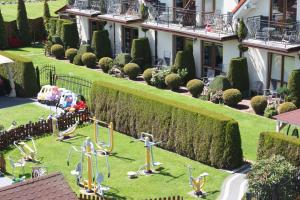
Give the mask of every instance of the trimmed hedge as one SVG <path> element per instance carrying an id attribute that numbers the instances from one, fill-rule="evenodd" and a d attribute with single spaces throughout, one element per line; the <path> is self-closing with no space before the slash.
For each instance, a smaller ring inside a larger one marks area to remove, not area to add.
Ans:
<path id="1" fill-rule="evenodd" d="M 94 49 L 94 52 L 98 59 L 100 59 L 104 57 L 112 57 L 111 42 L 110 44 L 109 34 L 107 30 L 100 30 L 98 31 L 94 31 L 93 34 L 91 47 Z"/>
<path id="2" fill-rule="evenodd" d="M 233 58 L 230 62 L 230 64 L 227 78 L 228 78 L 233 88 L 238 89 L 243 95 L 248 96 L 249 94 L 249 77 L 247 60 L 246 58 L 242 58 L 238 57 L 240 58 Z"/>
<path id="3" fill-rule="evenodd" d="M 182 82 L 181 78 L 178 74 L 172 73 L 168 75 L 165 78 L 165 83 L 169 89 L 174 90 L 178 90 Z"/>
<path id="4" fill-rule="evenodd" d="M 74 58 L 73 60 L 73 64 L 81 66 L 83 66 L 82 59 L 82 55 L 81 54 L 77 54 Z"/>
<path id="5" fill-rule="evenodd" d="M 56 34 L 56 25 L 58 18 L 55 18 L 53 17 L 49 19 L 48 26 L 49 35 L 52 36 Z"/>
<path id="6" fill-rule="evenodd" d="M 296 105 L 294 103 L 290 102 L 285 102 L 281 104 L 280 104 L 278 108 L 278 113 L 281 114 L 292 111 L 297 109 Z"/>
<path id="7" fill-rule="evenodd" d="M 82 54 L 82 55 L 81 59 L 83 64 L 84 65 L 89 68 L 92 68 L 96 66 L 97 59 L 95 54 L 89 52 Z"/>
<path id="8" fill-rule="evenodd" d="M 2 17 L 1 8 L 0 10 L 0 49 L 3 49 L 7 48 L 8 44 L 8 42 L 6 36 L 6 32 L 4 24 L 3 15 Z"/>
<path id="9" fill-rule="evenodd" d="M 123 67 L 127 64 L 132 60 L 131 55 L 127 53 L 121 53 L 117 55 L 114 61 L 114 63 L 120 66 L 121 67 Z"/>
<path id="10" fill-rule="evenodd" d="M 132 80 L 136 79 L 139 74 L 141 70 L 139 65 L 135 63 L 129 63 L 124 66 L 124 70 L 125 74 L 127 74 L 130 80 L 131 78 Z"/>
<path id="11" fill-rule="evenodd" d="M 242 96 L 241 92 L 237 89 L 227 89 L 229 90 L 225 90 L 223 94 L 223 99 L 225 104 L 231 107 L 234 107 L 238 105 L 238 103 L 242 101 Z"/>
<path id="12" fill-rule="evenodd" d="M 93 82 L 91 93 L 91 110 L 99 120 L 108 121 L 112 121 L 115 125 L 116 130 L 118 131 L 137 138 L 141 132 L 148 132 L 154 135 L 155 139 L 164 141 L 161 145 L 162 148 L 215 167 L 233 169 L 243 165 L 243 155 L 241 147 L 241 141 L 238 123 L 232 119 L 220 114 L 209 111 L 204 108 L 189 105 L 188 103 L 184 104 L 179 104 L 175 101 L 166 100 L 165 98 L 154 94 L 150 95 L 145 91 L 126 87 L 103 81 Z"/>
<path id="13" fill-rule="evenodd" d="M 149 39 L 147 38 L 141 38 L 137 39 L 134 39 L 132 42 L 131 56 L 134 61 L 132 61 L 136 63 L 141 67 L 142 73 L 147 67 L 151 66 L 152 61 L 151 52 L 149 41 Z"/>
<path id="14" fill-rule="evenodd" d="M 77 52 L 78 50 L 74 48 L 70 48 L 65 51 L 65 56 L 70 62 L 71 64 L 73 62 L 74 58 L 77 54 Z"/>
<path id="15" fill-rule="evenodd" d="M 187 84 L 187 86 L 186 86 L 188 90 L 192 95 L 193 97 L 198 98 L 201 94 L 202 93 L 204 88 L 204 84 L 203 81 L 197 79 L 194 79 L 190 80 Z"/>
<path id="16" fill-rule="evenodd" d="M 209 87 L 209 91 L 213 93 L 221 90 L 222 91 L 226 91 L 224 90 L 230 89 L 232 88 L 231 84 L 228 79 L 227 77 L 220 75 L 218 77 L 217 75 L 211 83 L 210 83 Z"/>
<path id="17" fill-rule="evenodd" d="M 148 85 L 151 85 L 151 81 L 152 75 L 154 71 L 154 69 L 153 68 L 150 68 L 146 69 L 143 73 L 143 77 L 145 81 Z"/>
<path id="18" fill-rule="evenodd" d="M 173 68 L 173 71 L 176 73 L 179 71 L 177 70 L 186 69 L 188 74 L 187 75 L 183 81 L 186 83 L 187 82 L 190 80 L 194 79 L 196 74 L 195 70 L 195 63 L 193 54 L 193 50 L 192 48 L 188 48 L 187 50 L 177 52 Z"/>
<path id="19" fill-rule="evenodd" d="M 297 70 L 293 70 L 293 71 L 289 77 L 288 84 L 288 88 L 290 92 L 289 98 L 290 98 L 295 105 L 299 108 L 300 108 L 300 71 L 299 69 Z"/>
<path id="20" fill-rule="evenodd" d="M 273 155 L 279 155 L 283 156 L 292 164 L 299 167 L 300 165 L 300 140 L 295 137 L 291 136 L 287 136 L 281 133 L 271 132 L 264 132 L 260 134 L 260 136 L 257 154 L 258 159 L 265 159 L 270 157 Z"/>
<path id="21" fill-rule="evenodd" d="M 255 113 L 260 115 L 264 114 L 264 112 L 268 104 L 267 98 L 263 96 L 256 96 L 252 98 L 250 102 L 251 104 L 251 106 Z"/>
<path id="22" fill-rule="evenodd" d="M 61 38 L 65 49 L 72 48 L 77 48 L 79 43 L 79 36 L 76 23 L 74 22 L 65 22 L 62 24 L 61 31 Z"/>
<path id="23" fill-rule="evenodd" d="M 84 44 L 82 45 L 81 45 L 78 51 L 78 54 L 82 54 L 81 55 L 85 53 L 89 52 L 93 53 L 93 50 L 89 44 Z"/>
<path id="24" fill-rule="evenodd" d="M 104 73 L 108 73 L 113 64 L 113 59 L 109 57 L 104 57 L 99 60 L 99 64 L 101 68 Z"/>
<path id="25" fill-rule="evenodd" d="M 54 55 L 56 59 L 63 59 L 65 55 L 65 52 L 63 46 L 58 44 L 55 44 L 51 46 L 51 54 L 52 54 Z"/>
<path id="26" fill-rule="evenodd" d="M 37 79 L 34 66 L 31 60 L 21 56 L 12 54 L 6 52 L 0 51 L 0 55 L 2 55 L 11 59 L 15 61 L 16 64 L 12 67 L 12 71 L 14 75 L 13 78 L 14 79 L 16 92 L 18 97 L 35 97 L 39 90 L 39 86 L 37 82 Z M 8 93 L 10 90 L 6 68 L 0 67 L 0 76 L 3 80 L 4 78 L 6 88 Z"/>

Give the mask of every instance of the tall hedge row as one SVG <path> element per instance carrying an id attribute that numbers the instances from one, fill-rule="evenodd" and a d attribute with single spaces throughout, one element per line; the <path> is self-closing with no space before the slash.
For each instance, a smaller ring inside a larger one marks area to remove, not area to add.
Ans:
<path id="1" fill-rule="evenodd" d="M 288 84 L 288 88 L 290 92 L 290 94 L 289 96 L 293 103 L 299 108 L 300 108 L 300 71 L 299 69 L 297 70 L 293 70 L 290 76 L 289 77 Z"/>
<path id="2" fill-rule="evenodd" d="M 17 13 L 17 24 L 19 32 L 20 37 L 23 43 L 26 44 L 30 44 L 31 40 L 31 37 L 29 31 L 29 25 L 26 8 L 25 3 L 23 0 L 18 0 Z"/>
<path id="3" fill-rule="evenodd" d="M 39 87 L 37 83 L 37 79 L 34 66 L 33 65 L 32 61 L 24 57 L 18 56 L 20 55 L 11 54 L 6 52 L 0 51 L 0 55 L 2 55 L 11 59 L 15 61 L 15 64 L 12 69 L 16 92 L 18 97 L 34 97 L 38 93 Z M 10 91 L 7 72 L 5 68 L 1 67 L 0 68 L 0 77 L 4 79 L 6 88 L 7 88 L 8 92 Z"/>
<path id="4" fill-rule="evenodd" d="M 281 155 L 285 157 L 290 163 L 296 166 L 300 166 L 300 139 L 298 139 L 292 136 L 287 136 L 281 133 L 269 132 L 264 132 L 260 134 L 260 136 L 258 150 L 257 157 L 258 155 L 258 159 L 265 159 L 270 157 L 273 155 Z"/>
<path id="5" fill-rule="evenodd" d="M 107 30 L 100 30 L 98 31 L 94 31 L 93 34 L 91 47 L 94 49 L 94 52 L 98 59 L 100 59 L 104 57 L 112 57 L 111 42 L 110 44 L 109 34 Z"/>
<path id="6" fill-rule="evenodd" d="M 243 155 L 241 147 L 241 141 L 238 123 L 232 119 L 225 116 L 208 111 L 206 109 L 185 104 L 179 104 L 175 101 L 168 101 L 162 97 L 154 95 L 150 95 L 146 92 L 141 90 L 129 88 L 125 86 L 116 85 L 110 82 L 105 82 L 101 81 L 93 83 L 91 94 L 91 109 L 98 119 L 106 121 L 111 121 L 115 124 L 116 130 L 134 137 L 138 137 L 141 132 L 148 132 L 154 134 L 155 139 L 163 141 L 161 147 L 187 157 L 215 167 L 232 169 L 240 166 L 243 162 Z"/>
<path id="7" fill-rule="evenodd" d="M 49 22 L 48 27 L 49 35 L 52 36 L 56 34 L 56 26 L 58 18 L 52 17 L 50 18 L 48 24 Z"/>

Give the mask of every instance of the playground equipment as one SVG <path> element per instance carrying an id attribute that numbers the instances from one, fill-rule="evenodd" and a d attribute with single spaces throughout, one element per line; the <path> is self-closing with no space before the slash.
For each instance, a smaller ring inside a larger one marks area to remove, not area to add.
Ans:
<path id="1" fill-rule="evenodd" d="M 13 121 L 11 125 L 6 131 L 8 132 L 17 127 L 17 122 L 15 121 Z"/>
<path id="2" fill-rule="evenodd" d="M 58 107 L 65 109 L 73 106 L 76 105 L 77 97 L 78 96 L 74 93 L 68 90 L 65 90 L 61 95 L 58 105 Z"/>
<path id="3" fill-rule="evenodd" d="M 29 136 L 28 139 L 31 140 L 32 144 L 32 147 L 31 147 L 23 141 L 14 141 L 14 144 L 18 150 L 19 150 L 23 157 L 26 161 L 37 161 L 36 156 L 37 158 L 37 151 L 35 143 L 32 137 Z"/>
<path id="4" fill-rule="evenodd" d="M 22 159 L 18 161 L 13 160 L 9 155 L 8 158 L 8 159 L 11 165 L 12 169 L 12 174 L 14 175 L 15 168 L 21 168 L 22 170 L 23 175 L 25 173 L 24 168 L 26 163 L 24 159 Z"/>
<path id="5" fill-rule="evenodd" d="M 140 138 L 135 141 L 142 141 L 144 142 L 144 146 L 146 149 L 146 154 L 145 165 L 144 165 L 138 170 L 137 174 L 144 175 L 148 175 L 153 173 L 155 171 L 151 169 L 151 165 L 152 167 L 156 167 L 161 165 L 163 164 L 159 162 L 155 162 L 154 157 L 153 150 L 153 146 L 160 144 L 162 142 L 155 142 L 154 139 L 153 135 L 148 133 L 141 133 L 141 134 Z M 128 176 L 134 177 L 134 175 L 132 172 L 128 172 Z M 143 170 L 143 173 L 141 173 L 141 170 Z"/>
<path id="6" fill-rule="evenodd" d="M 192 175 L 192 167 L 190 166 L 188 166 L 189 179 L 189 183 L 192 187 L 194 191 L 194 193 L 197 197 L 202 196 L 206 193 L 203 190 L 203 188 L 206 182 L 206 178 L 209 174 L 208 173 L 204 173 L 199 176 L 196 178 L 195 179 Z"/>
<path id="7" fill-rule="evenodd" d="M 71 174 L 76 176 L 77 180 L 77 184 L 85 189 L 81 192 L 89 195 L 94 194 L 102 196 L 105 194 L 103 193 L 107 191 L 111 188 L 103 186 L 102 183 L 104 179 L 104 177 L 103 173 L 99 172 L 98 167 L 99 163 L 98 162 L 98 156 L 101 157 L 105 156 L 106 162 L 106 166 L 108 170 L 108 179 L 110 176 L 110 166 L 108 160 L 108 156 L 106 152 L 104 151 L 98 150 L 97 153 L 94 149 L 94 146 L 90 138 L 87 138 L 83 143 L 80 150 L 79 150 L 74 146 L 72 146 L 68 156 L 67 164 L 69 165 L 69 163 L 71 156 L 72 152 L 80 153 L 81 157 L 81 158 L 80 162 L 76 165 L 76 169 L 72 171 L 71 170 Z M 84 160 L 85 156 L 87 159 L 87 179 L 83 179 L 83 170 Z"/>
<path id="8" fill-rule="evenodd" d="M 79 121 L 76 121 L 76 123 L 67 129 L 63 131 L 59 131 L 58 128 L 57 123 L 57 119 L 56 117 L 52 117 L 52 128 L 53 134 L 57 136 L 59 141 L 69 139 L 75 137 L 76 133 L 75 131 L 79 123 Z"/>
<path id="9" fill-rule="evenodd" d="M 114 138 L 113 136 L 114 132 L 113 128 L 113 123 L 111 122 L 108 124 L 102 121 L 97 120 L 94 116 L 92 119 L 94 123 L 94 132 L 95 144 L 97 148 L 104 151 L 109 154 L 112 153 L 114 146 Z M 101 126 L 109 128 L 108 129 L 108 142 L 100 141 L 100 128 Z"/>

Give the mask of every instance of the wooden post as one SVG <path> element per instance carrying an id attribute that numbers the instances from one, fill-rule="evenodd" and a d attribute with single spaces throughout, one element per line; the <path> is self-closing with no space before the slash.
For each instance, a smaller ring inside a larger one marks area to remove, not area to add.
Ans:
<path id="1" fill-rule="evenodd" d="M 0 154 L 0 171 L 4 173 L 6 172 L 6 164 L 4 156 L 4 154 L 2 151 Z"/>

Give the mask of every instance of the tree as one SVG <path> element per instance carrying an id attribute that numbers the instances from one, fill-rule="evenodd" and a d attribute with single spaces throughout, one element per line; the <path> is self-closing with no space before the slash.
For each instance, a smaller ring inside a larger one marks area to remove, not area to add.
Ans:
<path id="1" fill-rule="evenodd" d="M 3 15 L 2 17 L 1 8 L 0 11 L 0 49 L 5 49 L 7 46 L 6 32 L 4 24 Z"/>
<path id="2" fill-rule="evenodd" d="M 242 57 L 244 52 L 248 51 L 248 47 L 245 47 L 242 43 L 242 41 L 246 38 L 248 33 L 247 28 L 245 24 L 243 19 L 240 19 L 239 22 L 238 29 L 237 27 L 237 32 L 238 40 L 240 44 L 239 43 L 238 47 L 240 51 L 240 57 Z"/>
<path id="3" fill-rule="evenodd" d="M 284 157 L 280 156 L 274 156 L 264 160 L 260 160 L 255 164 L 253 165 L 252 170 L 248 175 L 249 185 L 249 191 L 254 194 L 258 194 L 260 199 L 273 199 L 274 196 L 277 199 L 287 200 L 290 199 L 295 199 L 299 193 L 298 191 L 299 187 L 299 181 L 297 178 L 298 174 L 297 173 L 297 168 L 289 163 Z"/>
<path id="4" fill-rule="evenodd" d="M 17 19 L 17 26 L 19 31 L 20 37 L 23 43 L 25 44 L 29 44 L 31 41 L 31 37 L 29 31 L 29 24 L 27 16 L 26 8 L 25 5 L 24 0 L 18 0 L 18 4 Z"/>
<path id="5" fill-rule="evenodd" d="M 44 12 L 43 16 L 45 21 L 48 21 L 51 17 L 50 11 L 48 3 L 48 0 L 45 0 L 44 3 Z"/>

